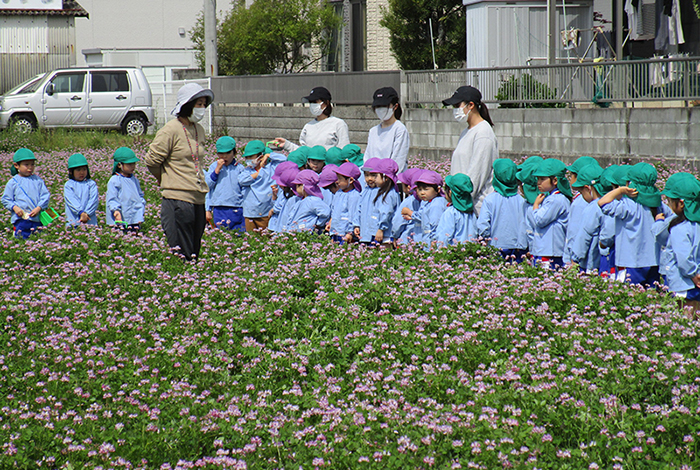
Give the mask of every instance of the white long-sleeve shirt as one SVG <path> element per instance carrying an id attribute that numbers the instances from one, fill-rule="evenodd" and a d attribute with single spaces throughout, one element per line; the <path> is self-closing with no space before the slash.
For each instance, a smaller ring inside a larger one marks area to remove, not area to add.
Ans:
<path id="1" fill-rule="evenodd" d="M 479 212 L 484 198 L 493 191 L 492 183 L 493 173 L 493 162 L 499 157 L 497 140 L 490 124 L 485 120 L 463 131 L 451 158 L 451 175 L 462 173 L 469 176 L 473 184 L 472 198 L 474 202 L 475 212 Z"/>
<path id="2" fill-rule="evenodd" d="M 405 171 L 407 167 L 407 159 L 410 146 L 410 137 L 407 129 L 402 122 L 397 120 L 395 123 L 388 127 L 382 128 L 380 124 L 371 128 L 369 132 L 367 146 L 364 155 L 365 162 L 370 158 L 391 158 L 398 164 L 398 173 Z"/>
<path id="3" fill-rule="evenodd" d="M 349 139 L 348 126 L 343 120 L 333 116 L 330 116 L 322 120 L 313 119 L 304 126 L 301 132 L 298 145 L 288 140 L 284 144 L 284 150 L 291 152 L 302 146 L 313 147 L 319 145 L 324 146 L 327 150 L 332 147 L 338 147 L 342 148 L 350 143 Z"/>

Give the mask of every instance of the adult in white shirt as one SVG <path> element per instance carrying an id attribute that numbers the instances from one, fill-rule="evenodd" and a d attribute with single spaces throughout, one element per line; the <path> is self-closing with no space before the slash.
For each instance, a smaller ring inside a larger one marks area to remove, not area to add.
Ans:
<path id="1" fill-rule="evenodd" d="M 399 120 L 402 114 L 398 93 L 391 87 L 377 89 L 373 96 L 372 107 L 381 123 L 370 129 L 364 157 L 365 162 L 370 158 L 390 158 L 396 162 L 399 169 L 398 173 L 405 171 L 407 167 L 407 160 L 410 143 L 409 134 L 404 124 Z"/>
<path id="2" fill-rule="evenodd" d="M 449 98 L 443 101 L 444 106 L 452 106 L 454 118 L 460 122 L 466 122 L 468 126 L 461 132 L 460 137 L 451 159 L 451 175 L 462 173 L 469 176 L 473 183 L 472 197 L 477 215 L 485 197 L 492 192 L 493 163 L 499 156 L 497 140 L 492 128 L 493 124 L 486 106 L 481 100 L 482 96 L 479 90 L 470 86 L 462 86 Z"/>
<path id="3" fill-rule="evenodd" d="M 324 87 L 317 87 L 312 89 L 309 95 L 302 98 L 302 102 L 309 103 L 309 109 L 314 118 L 304 126 L 301 132 L 298 145 L 282 137 L 278 137 L 274 139 L 278 147 L 290 152 L 295 150 L 301 146 L 313 147 L 319 145 L 323 146 L 327 150 L 332 147 L 343 147 L 350 144 L 347 124 L 341 119 L 332 116 L 331 93 Z"/>

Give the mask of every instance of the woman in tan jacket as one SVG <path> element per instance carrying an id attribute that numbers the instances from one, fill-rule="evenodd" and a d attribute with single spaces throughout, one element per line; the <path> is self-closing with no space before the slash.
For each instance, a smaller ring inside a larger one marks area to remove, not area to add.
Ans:
<path id="1" fill-rule="evenodd" d="M 161 221 L 169 246 L 189 261 L 199 256 L 202 238 L 206 222 L 205 199 L 208 189 L 204 176 L 205 136 L 204 128 L 199 124 L 205 113 L 205 108 L 210 105 L 214 98 L 213 92 L 195 83 L 188 83 L 178 90 L 178 102 L 171 114 L 177 116 L 158 131 L 149 149 L 145 162 L 150 172 L 156 177 L 162 192 Z"/>

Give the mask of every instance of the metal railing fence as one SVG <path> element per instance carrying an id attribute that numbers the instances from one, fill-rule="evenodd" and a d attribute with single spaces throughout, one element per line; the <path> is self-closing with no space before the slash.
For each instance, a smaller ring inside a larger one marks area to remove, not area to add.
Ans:
<path id="1" fill-rule="evenodd" d="M 504 67 L 427 71 L 408 71 L 404 73 L 407 94 L 403 99 L 408 106 L 438 104 L 453 93 L 460 86 L 468 84 L 480 89 L 485 103 L 498 103 L 505 107 L 519 107 L 537 105 L 562 106 L 569 103 L 593 102 L 602 104 L 617 102 L 677 100 L 688 101 L 700 99 L 700 58 L 670 58 L 632 61 L 607 61 L 521 67 Z"/>

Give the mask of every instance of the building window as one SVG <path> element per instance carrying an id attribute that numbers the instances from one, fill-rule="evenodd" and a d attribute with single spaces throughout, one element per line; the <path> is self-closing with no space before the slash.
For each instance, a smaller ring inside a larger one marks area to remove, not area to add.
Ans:
<path id="1" fill-rule="evenodd" d="M 367 64 L 367 49 L 366 26 L 367 22 L 366 11 L 366 0 L 353 0 L 351 4 L 351 43 L 352 71 L 362 71 L 366 70 Z"/>

